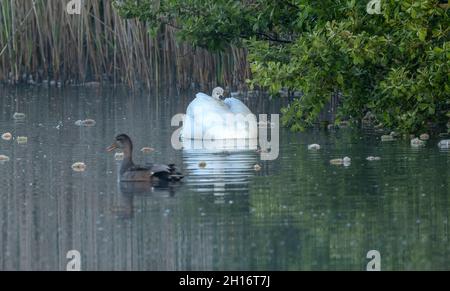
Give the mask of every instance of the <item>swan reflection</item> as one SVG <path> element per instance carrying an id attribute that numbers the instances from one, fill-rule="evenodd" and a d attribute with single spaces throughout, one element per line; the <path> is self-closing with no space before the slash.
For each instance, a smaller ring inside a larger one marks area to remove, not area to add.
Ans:
<path id="1" fill-rule="evenodd" d="M 250 178 L 255 175 L 254 166 L 257 162 L 258 158 L 257 151 L 257 143 L 253 140 L 222 140 L 214 142 L 214 147 L 211 146 L 211 140 L 207 144 L 200 140 L 185 140 L 183 143 L 183 157 L 185 168 L 187 172 L 186 184 L 194 191 L 202 193 L 211 193 L 217 196 L 223 196 L 227 193 L 242 191 L 248 191 L 248 185 Z"/>

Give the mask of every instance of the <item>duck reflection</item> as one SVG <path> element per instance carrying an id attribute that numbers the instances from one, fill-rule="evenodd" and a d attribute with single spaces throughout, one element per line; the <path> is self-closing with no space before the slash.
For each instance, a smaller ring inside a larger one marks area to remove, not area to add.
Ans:
<path id="1" fill-rule="evenodd" d="M 113 202 L 112 212 L 117 218 L 122 219 L 130 219 L 134 217 L 134 193 L 128 192 L 121 187 L 120 182 L 119 185 L 119 189 L 120 191 L 115 192 L 116 194 L 114 198 L 114 204 Z"/>
<path id="2" fill-rule="evenodd" d="M 151 196 L 166 197 L 170 198 L 175 197 L 177 189 L 180 185 L 175 185 L 166 181 L 161 181 L 156 183 L 140 182 L 118 182 L 118 187 L 119 191 L 116 192 L 116 196 L 114 200 L 114 205 L 112 211 L 115 216 L 120 219 L 132 219 L 134 216 L 134 198 L 137 196 Z"/>
<path id="3" fill-rule="evenodd" d="M 186 169 L 188 173 L 186 183 L 194 191 L 202 193 L 211 193 L 220 198 L 220 197 L 235 191 L 248 191 L 249 179 L 255 175 L 254 166 L 257 161 L 257 143 L 253 140 L 236 140 L 220 141 L 212 146 L 200 140 L 185 140 L 183 143 L 183 158 Z"/>

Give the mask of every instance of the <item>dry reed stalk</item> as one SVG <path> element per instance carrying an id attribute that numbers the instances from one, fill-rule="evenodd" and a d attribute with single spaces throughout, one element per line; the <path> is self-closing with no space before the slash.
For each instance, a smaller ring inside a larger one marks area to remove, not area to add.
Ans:
<path id="1" fill-rule="evenodd" d="M 250 75 L 245 50 L 237 48 L 231 48 L 224 53 L 214 54 L 176 41 L 176 31 L 170 27 L 163 28 L 154 39 L 148 32 L 146 24 L 133 20 L 122 20 L 108 0 L 85 0 L 82 15 L 68 15 L 66 11 L 66 2 L 41 0 L 0 0 L 0 81 L 19 82 L 53 80 L 65 83 L 109 80 L 114 83 L 125 83 L 132 87 L 139 82 L 158 91 L 162 87 L 176 86 L 178 90 L 190 89 L 193 83 L 199 85 L 201 89 L 207 90 L 218 84 L 225 86 L 241 86 Z"/>

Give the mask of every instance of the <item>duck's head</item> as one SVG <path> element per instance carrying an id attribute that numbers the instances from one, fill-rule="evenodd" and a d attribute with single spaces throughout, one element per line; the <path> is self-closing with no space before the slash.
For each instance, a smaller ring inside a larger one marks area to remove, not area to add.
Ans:
<path id="1" fill-rule="evenodd" d="M 223 88 L 219 87 L 218 87 L 213 90 L 212 97 L 217 100 L 221 100 L 224 99 L 224 94 L 225 92 Z"/>
<path id="2" fill-rule="evenodd" d="M 107 149 L 108 152 L 111 152 L 115 150 L 116 149 L 126 150 L 130 150 L 131 151 L 133 147 L 131 139 L 128 135 L 124 134 L 119 134 L 115 139 L 114 143 L 110 146 Z"/>

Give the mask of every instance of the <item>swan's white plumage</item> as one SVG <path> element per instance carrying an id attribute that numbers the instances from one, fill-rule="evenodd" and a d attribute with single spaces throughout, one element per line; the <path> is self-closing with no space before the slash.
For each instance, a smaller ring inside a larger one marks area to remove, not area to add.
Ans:
<path id="1" fill-rule="evenodd" d="M 251 112 L 247 106 L 239 100 L 235 98 L 229 98 L 223 101 L 200 92 L 187 108 L 186 116 L 184 122 L 182 134 L 184 139 L 257 139 L 257 123 L 256 118 Z"/>
<path id="2" fill-rule="evenodd" d="M 239 100 L 235 98 L 227 98 L 224 102 L 229 108 L 230 111 L 235 114 L 242 114 L 245 116 L 251 114 L 253 114 L 252 113 L 248 107 L 243 103 Z"/>

